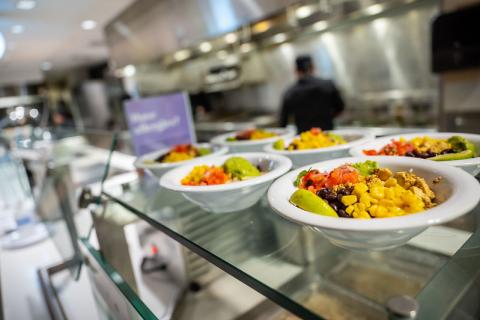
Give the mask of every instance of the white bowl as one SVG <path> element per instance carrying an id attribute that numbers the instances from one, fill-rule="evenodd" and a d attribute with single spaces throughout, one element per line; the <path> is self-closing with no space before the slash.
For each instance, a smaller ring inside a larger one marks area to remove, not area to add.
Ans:
<path id="1" fill-rule="evenodd" d="M 334 244 L 346 248 L 357 250 L 382 250 L 400 246 L 430 226 L 447 222 L 467 213 L 474 208 L 480 199 L 480 184 L 473 177 L 462 170 L 444 164 L 413 158 L 391 156 L 393 157 L 367 157 L 371 160 L 377 161 L 381 167 L 386 167 L 394 171 L 407 171 L 411 169 L 417 174 L 425 179 L 439 199 L 444 199 L 439 205 L 422 212 L 399 217 L 372 219 L 368 220 L 349 218 L 337 218 L 319 215 L 302 210 L 289 202 L 289 198 L 296 189 L 293 184 L 299 172 L 309 167 L 323 171 L 329 171 L 345 163 L 353 163 L 366 160 L 367 158 L 343 158 L 318 163 L 298 169 L 287 174 L 275 182 L 268 191 L 268 200 L 272 208 L 281 215 L 296 222 L 312 227 L 320 232 Z M 433 185 L 432 180 L 440 175 L 444 178 L 438 183 Z"/>
<path id="2" fill-rule="evenodd" d="M 265 152 L 276 154 L 285 155 L 291 159 L 295 168 L 320 161 L 333 159 L 348 156 L 348 150 L 352 147 L 361 144 L 363 144 L 374 138 L 374 137 L 371 131 L 367 129 L 342 129 L 338 130 L 328 131 L 341 136 L 348 142 L 344 144 L 324 148 L 300 150 L 277 150 L 273 148 L 273 143 L 268 144 L 264 149 Z M 284 140 L 286 147 L 294 138 Z"/>
<path id="3" fill-rule="evenodd" d="M 477 152 L 480 152 L 480 135 L 476 134 L 445 132 L 440 133 L 436 132 L 427 133 L 423 132 L 416 133 L 412 133 L 400 135 L 393 135 L 375 139 L 364 144 L 355 146 L 350 149 L 350 154 L 353 156 L 365 156 L 362 150 L 371 149 L 379 150 L 393 139 L 397 140 L 402 137 L 408 140 L 420 136 L 428 136 L 434 138 L 448 138 L 454 135 L 458 135 L 466 138 L 476 145 L 477 149 Z M 447 161 L 441 161 L 441 163 L 461 168 L 462 169 L 474 176 L 480 172 L 480 157 L 476 157 L 470 159 Z"/>
<path id="4" fill-rule="evenodd" d="M 189 200 L 203 208 L 205 210 L 217 213 L 231 212 L 245 209 L 255 204 L 264 194 L 274 179 L 289 171 L 292 165 L 290 160 L 286 157 L 261 153 L 239 153 L 235 154 L 221 156 L 198 161 L 194 164 L 186 165 L 172 170 L 165 174 L 160 180 L 160 185 L 164 188 L 180 192 Z M 220 185 L 200 186 L 188 186 L 182 185 L 180 181 L 192 170 L 195 165 L 222 165 L 225 161 L 234 156 L 240 156 L 245 158 L 254 164 L 258 164 L 261 161 L 271 161 L 273 167 L 269 172 L 257 177 L 247 180 Z"/>
<path id="5" fill-rule="evenodd" d="M 152 173 L 155 177 L 159 178 L 170 169 L 183 165 L 191 163 L 199 159 L 204 159 L 225 154 L 228 152 L 228 147 L 214 146 L 208 143 L 200 143 L 198 144 L 192 144 L 198 148 L 212 148 L 212 153 L 199 157 L 193 159 L 176 162 L 166 163 L 145 163 L 145 160 L 153 160 L 164 154 L 165 154 L 171 150 L 171 147 L 166 148 L 153 152 L 149 153 L 137 158 L 134 163 L 134 167 L 141 169 L 145 169 Z"/>
<path id="6" fill-rule="evenodd" d="M 230 152 L 259 152 L 263 151 L 264 146 L 272 143 L 280 139 L 288 139 L 294 136 L 296 134 L 293 130 L 286 128 L 265 128 L 264 130 L 270 131 L 278 134 L 278 136 L 273 137 L 265 139 L 254 140 L 236 141 L 227 141 L 227 139 L 235 136 L 240 131 L 227 133 L 212 138 L 211 143 L 214 144 L 228 147 Z"/>

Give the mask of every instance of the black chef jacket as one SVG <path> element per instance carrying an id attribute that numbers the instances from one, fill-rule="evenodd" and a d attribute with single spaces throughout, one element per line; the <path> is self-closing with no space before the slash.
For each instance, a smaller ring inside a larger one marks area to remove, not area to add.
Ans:
<path id="1" fill-rule="evenodd" d="M 332 81 L 328 80 L 324 80 L 311 76 L 304 76 L 297 81 L 294 85 L 287 90 L 283 98 L 280 120 L 280 126 L 287 126 L 289 116 L 293 113 L 298 132 L 306 131 L 313 127 L 318 127 L 324 130 L 329 130 L 333 129 L 333 118 L 344 110 L 344 105 L 343 101 L 338 90 Z"/>

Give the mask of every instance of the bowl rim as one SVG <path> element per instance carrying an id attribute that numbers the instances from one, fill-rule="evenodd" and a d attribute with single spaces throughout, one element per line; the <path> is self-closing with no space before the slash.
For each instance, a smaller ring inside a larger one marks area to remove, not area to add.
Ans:
<path id="1" fill-rule="evenodd" d="M 282 216 L 295 222 L 324 229 L 351 231 L 374 232 L 417 228 L 425 228 L 429 226 L 447 222 L 468 213 L 476 206 L 480 199 L 480 185 L 475 178 L 466 172 L 458 168 L 439 163 L 427 161 L 421 159 L 389 156 L 391 157 L 371 157 L 356 157 L 342 158 L 315 163 L 290 172 L 273 183 L 268 191 L 268 201 L 273 210 Z M 439 172 L 441 176 L 452 184 L 452 195 L 439 205 L 421 212 L 404 216 L 369 220 L 359 219 L 336 218 L 319 215 L 300 209 L 289 202 L 288 198 L 280 196 L 286 193 L 290 195 L 297 188 L 293 186 L 293 182 L 300 171 L 312 168 L 323 170 L 329 170 L 342 164 L 368 160 L 366 159 L 377 161 L 384 166 L 395 164 L 400 164 L 410 167 Z"/>
<path id="2" fill-rule="evenodd" d="M 339 129 L 335 130 L 326 130 L 327 132 L 331 132 L 335 134 L 342 135 L 360 135 L 361 137 L 355 140 L 348 142 L 344 144 L 321 148 L 314 149 L 296 150 L 280 150 L 274 149 L 272 143 L 267 144 L 264 148 L 264 151 L 269 153 L 287 155 L 292 155 L 315 154 L 336 151 L 348 149 L 359 144 L 363 144 L 373 139 L 374 137 L 373 133 L 367 129 Z M 300 136 L 297 135 L 286 140 L 285 143 L 289 143 L 296 138 Z"/>
<path id="3" fill-rule="evenodd" d="M 226 141 L 226 138 L 233 136 L 240 132 L 241 132 L 246 130 L 239 130 L 221 134 L 214 137 L 209 141 L 213 144 L 227 146 L 235 147 L 236 146 L 251 146 L 267 144 L 275 141 L 279 139 L 287 139 L 295 135 L 295 131 L 291 129 L 287 128 L 277 127 L 271 127 L 267 128 L 255 128 L 258 129 L 262 129 L 270 131 L 275 131 L 280 133 L 276 136 L 269 138 L 256 140 L 236 141 Z"/>
<path id="4" fill-rule="evenodd" d="M 166 147 L 143 155 L 136 158 L 133 164 L 136 168 L 143 169 L 167 169 L 180 166 L 198 160 L 225 154 L 228 152 L 228 147 L 224 146 L 216 146 L 210 143 L 192 143 L 193 146 L 198 147 L 205 147 L 216 148 L 218 149 L 209 154 L 198 157 L 192 159 L 184 160 L 176 162 L 164 163 L 154 163 L 148 164 L 144 163 L 145 160 L 153 158 L 154 159 L 163 154 L 165 154 L 173 147 Z"/>
<path id="5" fill-rule="evenodd" d="M 361 145 L 357 145 L 350 148 L 349 153 L 353 156 L 368 156 L 362 153 L 363 149 L 368 149 L 373 144 L 377 144 L 381 143 L 384 145 L 388 143 L 392 139 L 398 139 L 402 137 L 408 139 L 420 136 L 426 136 L 442 138 L 450 137 L 454 135 L 459 135 L 464 137 L 469 140 L 473 140 L 480 144 L 480 135 L 478 134 L 467 133 L 451 132 L 438 132 L 424 133 L 420 132 L 418 133 L 398 134 L 392 135 L 376 138 Z M 463 166 L 480 165 L 480 156 L 468 159 L 457 160 L 441 161 L 441 163 L 460 167 Z M 428 160 L 434 162 L 436 161 Z"/>
<path id="6" fill-rule="evenodd" d="M 208 159 L 200 160 L 176 168 L 169 171 L 160 178 L 160 186 L 165 188 L 176 191 L 194 193 L 205 193 L 231 190 L 235 190 L 256 185 L 270 181 L 279 177 L 289 171 L 292 166 L 291 160 L 286 157 L 278 155 L 274 155 L 261 152 L 246 152 L 244 153 L 236 153 L 213 157 Z M 186 174 L 183 172 L 189 172 L 197 165 L 218 165 L 224 163 L 226 159 L 236 156 L 240 156 L 249 159 L 267 158 L 277 162 L 278 164 L 276 168 L 261 176 L 246 180 L 227 184 L 203 186 L 185 186 L 180 184 L 180 180 Z"/>

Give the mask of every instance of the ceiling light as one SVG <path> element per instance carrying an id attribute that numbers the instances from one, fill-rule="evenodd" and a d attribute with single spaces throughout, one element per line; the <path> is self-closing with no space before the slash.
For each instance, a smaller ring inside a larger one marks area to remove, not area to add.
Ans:
<path id="1" fill-rule="evenodd" d="M 284 42 L 287 38 L 286 34 L 284 33 L 280 33 L 273 36 L 273 40 L 275 43 L 279 43 Z"/>
<path id="2" fill-rule="evenodd" d="M 19 0 L 18 2 L 17 0 L 16 8 L 20 10 L 30 10 L 36 7 L 36 1 L 32 0 Z"/>
<path id="3" fill-rule="evenodd" d="M 250 52 L 253 48 L 253 47 L 251 43 L 245 43 L 240 46 L 240 50 L 242 53 L 246 53 Z"/>
<path id="4" fill-rule="evenodd" d="M 370 15 L 374 15 L 378 14 L 383 11 L 383 6 L 380 4 L 375 4 L 370 6 L 365 9 L 366 13 Z"/>
<path id="5" fill-rule="evenodd" d="M 82 29 L 86 30 L 90 30 L 94 29 L 97 25 L 97 22 L 93 20 L 83 20 L 81 24 Z"/>
<path id="6" fill-rule="evenodd" d="M 25 108 L 23 106 L 19 106 L 15 108 L 16 118 L 18 120 L 22 120 L 24 118 L 25 114 Z"/>
<path id="7" fill-rule="evenodd" d="M 298 19 L 303 19 L 309 16 L 313 13 L 313 8 L 310 6 L 303 6 L 296 9 L 295 14 Z"/>
<path id="8" fill-rule="evenodd" d="M 48 71 L 52 69 L 52 63 L 48 61 L 45 61 L 41 63 L 41 69 L 44 71 Z"/>
<path id="9" fill-rule="evenodd" d="M 224 38 L 227 43 L 231 44 L 235 43 L 238 39 L 238 36 L 234 33 L 229 33 L 225 35 L 225 38 Z"/>
<path id="10" fill-rule="evenodd" d="M 127 77 L 131 77 L 135 75 L 136 71 L 136 70 L 135 66 L 130 64 L 130 65 L 125 66 L 122 71 L 123 75 L 123 76 Z"/>
<path id="11" fill-rule="evenodd" d="M 321 31 L 327 28 L 328 24 L 326 21 L 320 21 L 313 24 L 312 28 L 316 31 Z"/>
<path id="12" fill-rule="evenodd" d="M 5 53 L 6 49 L 6 45 L 4 37 L 2 33 L 0 31 L 0 59 L 2 59 Z"/>
<path id="13" fill-rule="evenodd" d="M 256 23 L 252 28 L 253 32 L 256 33 L 260 33 L 265 32 L 271 28 L 271 24 L 270 21 L 261 21 L 263 22 Z"/>
<path id="14" fill-rule="evenodd" d="M 16 117 L 16 113 L 15 111 L 11 111 L 9 114 L 9 117 L 11 121 L 15 121 L 17 119 Z"/>
<path id="15" fill-rule="evenodd" d="M 174 59 L 177 61 L 182 61 L 187 59 L 191 56 L 191 52 L 188 50 L 179 50 L 181 51 L 177 51 L 174 55 Z"/>
<path id="16" fill-rule="evenodd" d="M 12 25 L 11 32 L 14 34 L 18 34 L 23 33 L 25 28 L 24 27 L 23 25 L 14 25 L 13 27 Z"/>
<path id="17" fill-rule="evenodd" d="M 34 119 L 38 117 L 39 113 L 38 109 L 34 108 L 33 108 L 31 109 L 30 109 L 29 113 L 30 117 Z"/>
<path id="18" fill-rule="evenodd" d="M 199 45 L 199 49 L 200 51 L 205 53 L 210 51 L 212 50 L 212 46 L 210 42 L 203 42 Z"/>

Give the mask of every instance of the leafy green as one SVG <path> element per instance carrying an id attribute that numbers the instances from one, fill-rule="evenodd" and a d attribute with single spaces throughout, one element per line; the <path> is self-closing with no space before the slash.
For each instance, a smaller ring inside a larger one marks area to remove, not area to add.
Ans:
<path id="1" fill-rule="evenodd" d="M 295 181 L 294 180 L 294 185 L 296 188 L 300 184 L 301 180 L 304 176 L 308 174 L 308 173 L 311 169 L 310 167 L 308 170 L 304 170 L 299 173 Z"/>
<path id="2" fill-rule="evenodd" d="M 352 167 L 356 168 L 362 176 L 367 176 L 373 174 L 374 171 L 379 167 L 377 162 L 369 160 L 364 161 L 366 162 L 361 162 L 353 164 L 352 163 Z"/>

